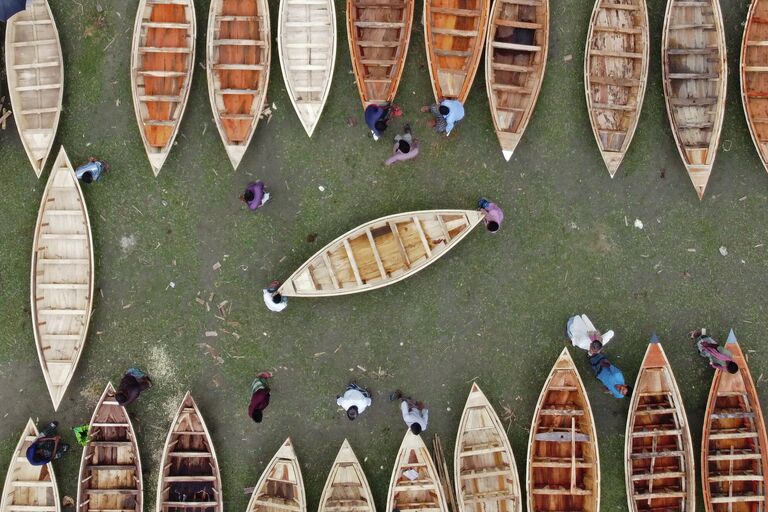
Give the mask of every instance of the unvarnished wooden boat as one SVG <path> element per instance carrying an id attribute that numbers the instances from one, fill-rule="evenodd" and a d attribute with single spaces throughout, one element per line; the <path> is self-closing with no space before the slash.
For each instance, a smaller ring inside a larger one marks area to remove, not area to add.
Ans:
<path id="1" fill-rule="evenodd" d="M 339 451 L 332 467 L 321 496 L 318 509 L 319 512 L 375 512 L 375 503 L 367 479 L 359 462 L 346 438 Z"/>
<path id="2" fill-rule="evenodd" d="M 693 452 L 689 428 L 681 396 L 670 366 L 658 338 L 654 335 L 648 347 L 635 384 L 627 422 L 625 441 L 625 478 L 629 511 L 633 512 L 653 510 L 695 511 L 695 480 Z"/>
<path id="3" fill-rule="evenodd" d="M 74 374 L 86 340 L 93 300 L 94 270 L 93 243 L 88 213 L 81 189 L 69 159 L 62 147 L 52 168 L 48 182 L 41 201 L 33 242 L 30 283 L 32 324 L 38 354 L 46 383 L 56 411 Z"/>
<path id="4" fill-rule="evenodd" d="M 718 512 L 756 512 L 768 510 L 768 438 L 759 398 L 744 355 L 732 329 L 724 346 L 730 351 L 740 370 L 735 375 L 724 371 L 715 371 L 709 395 L 702 436 L 702 485 L 706 510 Z"/>
<path id="5" fill-rule="evenodd" d="M 521 492 L 516 463 L 512 449 L 501 421 L 490 403 L 477 384 L 473 382 L 461 419 L 457 436 L 454 463 L 454 481 L 456 485 L 458 512 L 522 512 Z"/>
<path id="6" fill-rule="evenodd" d="M 195 54 L 196 21 L 193 0 L 140 0 L 133 34 L 131 60 L 131 82 L 134 107 L 142 139 L 154 174 L 158 175 L 174 143 L 188 99 L 194 67 Z"/>
<path id="7" fill-rule="evenodd" d="M 269 76 L 271 41 L 268 4 L 266 0 L 213 0 L 210 7 L 207 34 L 207 53 L 206 64 L 209 96 L 215 121 L 232 166 L 237 169 L 253 137 L 265 101 Z"/>
<path id="8" fill-rule="evenodd" d="M 349 294 L 376 289 L 399 281 L 416 273 L 435 261 L 467 235 L 484 218 L 481 213 L 471 210 L 429 210 L 397 214 L 370 221 L 342 235 L 321 249 L 290 276 L 280 288 L 279 292 L 285 296 L 317 297 Z"/>
<path id="9" fill-rule="evenodd" d="M 26 9 L 16 14 L 7 22 L 6 31 L 5 54 L 8 89 L 15 120 L 23 146 L 38 178 L 41 174 L 52 148 L 62 108 L 64 73 L 62 52 L 58 31 L 47 0 L 30 0 Z"/>
<path id="10" fill-rule="evenodd" d="M 741 74 L 740 78 L 742 101 L 745 114 L 752 138 L 764 166 L 768 171 L 768 0 L 752 0 L 746 22 L 742 43 L 740 65 Z"/>
<path id="11" fill-rule="evenodd" d="M 300 468 L 291 440 L 288 438 L 276 453 L 262 474 L 252 494 L 247 508 L 247 512 L 306 512 L 307 508 L 305 490 Z"/>
<path id="12" fill-rule="evenodd" d="M 505 160 L 510 160 L 532 116 L 542 84 L 546 65 L 549 37 L 549 0 L 494 0 L 491 11 L 485 56 L 486 88 L 494 126 Z"/>
<path id="13" fill-rule="evenodd" d="M 222 512 L 223 508 L 221 478 L 216 455 L 208 430 L 197 406 L 189 391 L 185 396 L 172 424 L 166 441 L 160 466 L 157 494 L 156 511 L 161 512 L 168 510 L 175 512 Z"/>
<path id="14" fill-rule="evenodd" d="M 115 399 L 115 390 L 110 382 L 105 389 L 94 411 L 89 428 L 89 441 L 82 452 L 77 500 L 79 512 L 98 512 L 106 510 L 114 510 L 143 512 L 143 480 L 138 447 L 131 421 L 125 409 Z"/>
<path id="15" fill-rule="evenodd" d="M 550 511 L 579 511 L 598 512 L 600 500 L 600 470 L 598 445 L 594 421 L 589 401 L 579 374 L 566 347 L 562 352 L 555 363 L 544 385 L 535 410 L 529 440 L 527 472 L 528 508 L 529 512 Z"/>
<path id="16" fill-rule="evenodd" d="M 662 75 L 668 116 L 680 155 L 700 199 L 702 199 L 711 173 L 719 142 L 725 108 L 727 76 L 726 49 L 722 17 L 718 0 L 691 1 L 687 0 L 671 0 L 667 3 L 662 40 Z"/>
<path id="17" fill-rule="evenodd" d="M 446 499 L 430 454 L 420 435 L 414 435 L 411 431 L 407 430 L 396 459 L 389 487 L 386 512 L 413 510 L 428 512 L 448 512 Z"/>
<path id="18" fill-rule="evenodd" d="M 410 39 L 414 9 L 414 0 L 346 0 L 347 31 L 353 70 L 364 109 L 371 104 L 385 104 L 393 101 L 402 75 Z"/>
<path id="19" fill-rule="evenodd" d="M 0 512 L 18 512 L 22 511 L 41 512 L 60 512 L 61 508 L 56 480 L 51 463 L 40 466 L 34 466 L 27 461 L 26 451 L 39 434 L 32 419 L 29 420 L 13 453 L 5 481 L 2 498 L 0 502 Z"/>
<path id="20" fill-rule="evenodd" d="M 647 82 L 649 59 L 649 31 L 646 0 L 596 0 L 591 19 L 585 53 L 585 86 L 588 110 L 593 132 L 603 159 L 612 178 L 615 174 L 623 159 L 634 135 L 640 115 Z"/>
<path id="21" fill-rule="evenodd" d="M 290 99 L 308 136 L 312 136 L 328 97 L 334 69 L 337 43 L 337 35 L 334 0 L 280 0 L 278 19 L 278 50 L 282 73 Z"/>

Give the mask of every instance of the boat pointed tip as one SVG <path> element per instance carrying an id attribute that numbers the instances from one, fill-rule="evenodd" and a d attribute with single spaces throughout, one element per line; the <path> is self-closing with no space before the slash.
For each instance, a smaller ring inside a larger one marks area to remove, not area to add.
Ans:
<path id="1" fill-rule="evenodd" d="M 505 159 L 508 163 L 513 155 L 514 151 L 508 150 L 502 150 L 502 153 Z"/>
<path id="2" fill-rule="evenodd" d="M 738 342 L 734 331 L 733 328 L 731 328 L 728 335 L 726 342 L 728 344 L 737 344 Z"/>
<path id="3" fill-rule="evenodd" d="M 482 392 L 477 383 L 478 382 L 473 381 L 471 389 L 470 393 L 471 392 Z"/>

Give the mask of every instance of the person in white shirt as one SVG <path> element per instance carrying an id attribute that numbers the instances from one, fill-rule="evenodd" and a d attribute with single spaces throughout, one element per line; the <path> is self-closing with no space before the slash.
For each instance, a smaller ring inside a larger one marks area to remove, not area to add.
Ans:
<path id="1" fill-rule="evenodd" d="M 428 418 L 428 410 L 423 402 L 418 401 L 414 401 L 409 397 L 403 397 L 399 389 L 390 395 L 390 400 L 401 400 L 400 406 L 404 422 L 405 422 L 413 434 L 420 435 L 422 431 L 427 430 Z"/>
<path id="2" fill-rule="evenodd" d="M 610 330 L 603 334 L 598 330 L 595 327 L 587 316 L 582 314 L 570 318 L 567 323 L 566 330 L 566 334 L 571 341 L 572 345 L 586 351 L 591 355 L 593 355 L 601 350 L 594 351 L 597 345 L 593 346 L 593 342 L 598 342 L 603 346 L 607 344 L 614 336 L 614 332 Z"/>
<path id="3" fill-rule="evenodd" d="M 346 412 L 349 420 L 354 420 L 372 404 L 372 400 L 369 391 L 361 387 L 354 383 L 347 384 L 344 395 L 338 395 L 336 404 L 343 408 Z"/>
<path id="4" fill-rule="evenodd" d="M 288 299 L 287 297 L 283 297 L 278 291 L 280 285 L 279 281 L 276 280 L 271 282 L 268 288 L 263 289 L 263 296 L 264 302 L 268 309 L 274 312 L 281 312 L 287 307 Z"/>

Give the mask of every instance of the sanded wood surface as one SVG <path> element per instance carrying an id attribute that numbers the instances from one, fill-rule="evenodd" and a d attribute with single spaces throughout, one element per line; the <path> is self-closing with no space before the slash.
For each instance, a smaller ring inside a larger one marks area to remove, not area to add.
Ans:
<path id="1" fill-rule="evenodd" d="M 278 450 L 262 474 L 252 494 L 246 512 L 306 512 L 307 508 L 305 490 L 300 467 L 291 441 L 289 437 Z"/>
<path id="2" fill-rule="evenodd" d="M 719 142 L 725 108 L 727 77 L 726 48 L 722 18 L 718 0 L 668 0 L 662 39 L 662 73 L 666 106 L 673 134 L 681 157 L 698 196 L 702 200 L 711 173 Z"/>
<path id="3" fill-rule="evenodd" d="M 591 18 L 585 53 L 585 86 L 588 110 L 592 127 L 601 155 L 610 174 L 614 176 L 624 157 L 634 135 L 640 115 L 647 82 L 649 59 L 649 32 L 646 0 L 596 0 Z"/>
<path id="4" fill-rule="evenodd" d="M 396 458 L 388 492 L 386 512 L 402 511 L 439 512 L 448 512 L 446 500 L 433 461 L 421 435 L 415 435 L 408 429 L 406 433 Z"/>
<path id="5" fill-rule="evenodd" d="M 369 484 L 361 466 L 350 445 L 345 439 L 332 466 L 319 502 L 318 512 L 375 512 L 375 505 Z"/>
<path id="6" fill-rule="evenodd" d="M 764 167 L 768 170 L 768 0 L 752 0 L 745 26 L 741 49 L 740 70 L 742 103 L 752 138 Z"/>
<path id="7" fill-rule="evenodd" d="M 47 0 L 30 0 L 26 8 L 9 19 L 6 27 L 5 54 L 8 91 L 14 116 L 21 140 L 34 171 L 39 178 L 50 154 L 58 125 L 62 106 L 64 73 L 62 51 L 58 31 Z"/>
<path id="8" fill-rule="evenodd" d="M 53 165 L 47 185 L 42 197 L 33 242 L 30 284 L 30 298 L 33 330 L 38 354 L 46 383 L 56 411 L 74 374 L 86 340 L 93 300 L 94 270 L 93 243 L 88 213 L 79 183 L 66 153 L 62 147 Z"/>

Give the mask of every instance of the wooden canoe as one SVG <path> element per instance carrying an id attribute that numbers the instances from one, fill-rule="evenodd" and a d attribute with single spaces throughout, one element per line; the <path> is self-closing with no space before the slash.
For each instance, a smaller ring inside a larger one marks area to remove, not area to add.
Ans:
<path id="1" fill-rule="evenodd" d="M 89 428 L 89 441 L 82 452 L 77 498 L 78 512 L 113 510 L 143 512 L 143 481 L 139 451 L 134 430 L 126 409 L 115 400 L 115 390 L 110 382 L 105 389 L 94 411 Z"/>
<path id="2" fill-rule="evenodd" d="M 64 73 L 62 51 L 57 27 L 47 0 L 29 0 L 26 9 L 13 16 L 7 23 L 6 31 L 5 54 L 9 95 L 15 120 L 23 146 L 38 178 L 42 172 L 52 148 L 62 108 Z"/>
<path id="3" fill-rule="evenodd" d="M 375 512 L 375 503 L 367 479 L 359 462 L 346 438 L 338 453 L 325 484 L 319 503 L 318 512 Z"/>
<path id="4" fill-rule="evenodd" d="M 237 169 L 251 141 L 262 111 L 266 96 L 270 66 L 271 39 L 268 4 L 266 0 L 213 0 L 210 7 L 207 34 L 207 52 L 206 65 L 209 96 L 216 124 L 233 168 Z"/>
<path id="5" fill-rule="evenodd" d="M 157 492 L 156 511 L 172 510 L 176 512 L 223 512 L 222 486 L 218 462 L 212 441 L 202 416 L 191 394 L 187 392 L 175 417 L 166 440 L 160 467 Z"/>
<path id="6" fill-rule="evenodd" d="M 353 69 L 361 100 L 364 108 L 371 104 L 383 104 L 390 103 L 394 100 L 403 71 L 410 39 L 414 10 L 414 0 L 346 0 L 347 33 Z"/>
<path id="7" fill-rule="evenodd" d="M 38 354 L 47 386 L 56 411 L 74 374 L 86 340 L 93 300 L 94 270 L 93 241 L 87 208 L 75 173 L 63 147 L 54 163 L 41 202 L 33 242 L 30 285 L 31 294 L 30 298 L 33 330 Z"/>
<path id="8" fill-rule="evenodd" d="M 536 407 L 530 432 L 527 469 L 528 511 L 533 512 L 558 510 L 598 512 L 600 502 L 600 473 L 598 445 L 593 414 L 583 383 L 566 347 L 562 352 L 555 363 L 543 388 Z"/>
<path id="9" fill-rule="evenodd" d="M 695 484 L 693 451 L 689 427 L 681 396 L 670 366 L 658 338 L 654 335 L 648 347 L 635 384 L 627 422 L 625 441 L 625 477 L 629 512 L 655 510 L 695 511 Z"/>
<path id="10" fill-rule="evenodd" d="M 397 214 L 370 221 L 344 234 L 325 246 L 294 272 L 280 288 L 279 292 L 285 296 L 298 296 L 313 297 L 342 295 L 377 289 L 400 281 L 421 270 L 439 258 L 470 232 L 484 218 L 481 213 L 471 210 L 428 210 Z"/>
<path id="11" fill-rule="evenodd" d="M 740 370 L 735 375 L 724 371 L 715 371 L 709 395 L 702 436 L 702 481 L 705 509 L 714 512 L 758 512 L 768 510 L 768 437 L 758 395 L 745 358 L 732 329 L 725 346 L 730 351 Z"/>
<path id="12" fill-rule="evenodd" d="M 634 135 L 640 115 L 647 83 L 649 60 L 649 29 L 646 0 L 596 0 L 591 18 L 585 53 L 585 87 L 588 111 L 594 136 L 610 176 L 614 176 L 624 157 Z"/>
<path id="13" fill-rule="evenodd" d="M 727 77 L 726 49 L 722 16 L 718 0 L 691 1 L 679 0 L 668 0 L 665 17 L 662 40 L 662 73 L 665 98 L 669 120 L 680 155 L 698 195 L 702 199 L 711 173 L 719 142 L 725 109 Z"/>
<path id="14" fill-rule="evenodd" d="M 158 175 L 174 143 L 188 99 L 194 69 L 195 53 L 196 21 L 193 0 L 140 0 L 133 33 L 131 58 L 131 82 L 134 107 L 142 139 L 154 174 Z"/>
<path id="15" fill-rule="evenodd" d="M 458 512 L 522 512 L 522 499 L 517 467 L 512 449 L 503 425 L 492 406 L 477 384 L 473 383 L 463 412 L 458 431 L 454 459 L 454 479 L 458 501 Z"/>
<path id="16" fill-rule="evenodd" d="M 300 468 L 291 440 L 288 438 L 276 453 L 262 474 L 252 494 L 248 505 L 247 512 L 285 512 L 286 510 L 294 512 L 307 512 L 305 489 Z"/>
<path id="17" fill-rule="evenodd" d="M 408 429 L 401 445 L 395 462 L 388 493 L 386 512 L 393 512 L 397 510 L 416 510 L 434 512 L 448 512 L 447 502 L 435 467 L 429 452 L 420 435 L 415 435 Z"/>
<path id="18" fill-rule="evenodd" d="M 12 455 L 3 490 L 2 500 L 0 502 L 0 512 L 17 512 L 21 511 L 42 512 L 61 512 L 61 507 L 57 485 L 52 464 L 33 466 L 26 460 L 26 451 L 39 434 L 32 419 L 30 418 Z"/>
<path id="19" fill-rule="evenodd" d="M 768 17 L 768 0 L 752 0 L 745 26 L 742 43 L 740 65 L 740 78 L 742 101 L 745 114 L 752 138 L 764 167 L 768 170 L 768 25 L 764 22 Z"/>
<path id="20" fill-rule="evenodd" d="M 494 126 L 505 160 L 510 160 L 532 116 L 542 84 L 546 65 L 549 37 L 549 0 L 494 0 L 491 12 L 485 57 L 486 88 Z"/>
<path id="21" fill-rule="evenodd" d="M 337 43 L 337 32 L 334 0 L 280 0 L 278 16 L 278 49 L 282 73 L 289 97 L 308 136 L 312 136 L 328 97 L 334 69 Z"/>
<path id="22" fill-rule="evenodd" d="M 452 99 L 465 103 L 475 77 L 485 43 L 490 0 L 425 0 L 423 18 L 427 59 L 434 95 L 437 102 L 445 98 Z"/>

